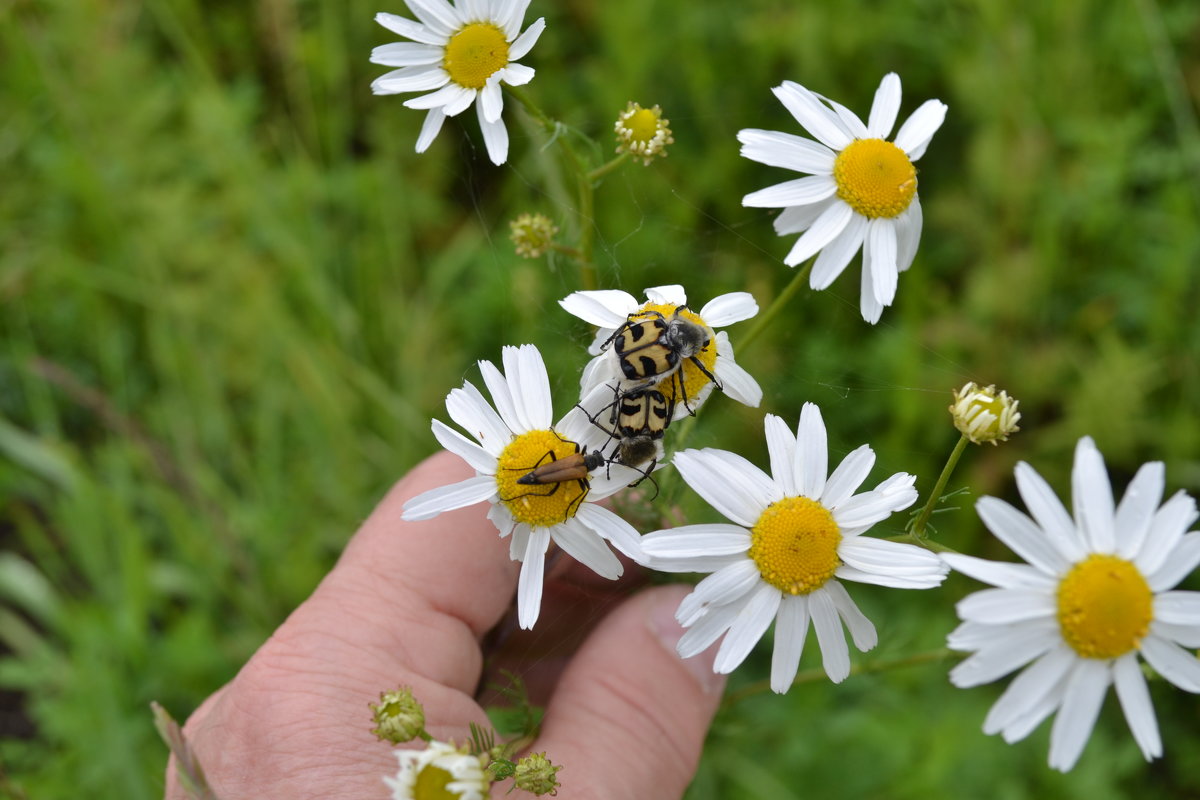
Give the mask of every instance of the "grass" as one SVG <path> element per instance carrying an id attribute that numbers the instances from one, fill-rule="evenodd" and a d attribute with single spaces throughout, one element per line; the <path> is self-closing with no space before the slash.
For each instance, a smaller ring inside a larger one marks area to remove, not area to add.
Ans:
<path id="1" fill-rule="evenodd" d="M 155 698 L 180 718 L 223 683 L 317 582 L 385 487 L 436 446 L 427 427 L 446 392 L 507 343 L 536 342 L 547 356 L 560 399 L 575 387 L 588 331 L 555 304 L 577 286 L 569 262 L 520 261 L 506 239 L 508 218 L 540 210 L 570 229 L 570 198 L 534 124 L 510 107 L 511 164 L 489 164 L 473 121 L 449 125 L 427 155 L 411 152 L 422 116 L 369 93 L 368 49 L 390 39 L 363 0 L 202 4 L 197 0 L 0 0 L 0 13 L 0 535 L 0 788 L 17 797 L 160 797 L 164 756 L 147 705 Z M 741 195 L 784 178 L 736 155 L 739 128 L 796 129 L 768 88 L 790 78 L 863 111 L 885 71 L 903 75 L 905 115 L 928 96 L 948 102 L 951 113 L 919 167 L 926 223 L 921 252 L 880 325 L 868 330 L 858 317 L 855 269 L 821 295 L 803 291 L 743 361 L 765 388 L 764 410 L 794 419 L 803 400 L 821 404 L 839 454 L 869 438 L 880 454 L 876 475 L 913 471 L 927 492 L 956 437 L 945 412 L 951 389 L 970 379 L 1001 385 L 1022 401 L 1023 431 L 1004 447 L 970 450 L 951 487 L 1011 497 L 1013 463 L 1026 459 L 1064 491 L 1075 439 L 1094 435 L 1120 487 L 1142 461 L 1165 460 L 1169 489 L 1200 490 L 1198 279 L 1200 8 L 1187 2 L 1009 4 L 998 0 L 926 0 L 901 4 L 589 2 L 534 3 L 550 27 L 527 61 L 539 71 L 528 91 L 546 111 L 602 141 L 594 163 L 607 159 L 611 121 L 629 99 L 662 105 L 676 136 L 669 158 L 648 169 L 628 164 L 597 189 L 596 253 L 602 286 L 629 289 L 682 281 L 695 299 L 748 289 L 765 305 L 790 278 L 767 213 L 740 207 Z M 1024 796 L 1177 798 L 1200 793 L 1192 697 L 1154 686 L 1168 758 L 1146 767 L 1111 701 L 1079 767 L 1066 778 L 1046 770 L 1046 731 L 1013 748 L 977 732 L 996 687 L 957 693 L 936 664 L 799 687 L 784 698 L 756 697 L 721 716 L 691 795 L 696 798 Z M 875 660 L 940 647 L 966 580 L 889 607 L 885 593 L 856 592 L 883 638 Z M 690 440 L 696 446 L 758 441 L 762 415 L 716 398 Z M 962 499 L 934 520 L 943 542 L 1004 559 Z M 747 684 L 768 673 L 764 646 L 734 679 Z"/>

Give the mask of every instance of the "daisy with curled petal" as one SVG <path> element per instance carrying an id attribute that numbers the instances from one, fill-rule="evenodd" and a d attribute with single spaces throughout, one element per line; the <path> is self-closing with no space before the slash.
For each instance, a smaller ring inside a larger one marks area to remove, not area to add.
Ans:
<path id="1" fill-rule="evenodd" d="M 488 516 L 504 537 L 511 535 L 510 558 L 522 562 L 518 592 L 518 617 L 521 628 L 531 628 L 539 616 L 545 556 L 551 542 L 604 578 L 617 579 L 624 568 L 605 542 L 637 562 L 642 557 L 638 532 L 626 522 L 597 503 L 642 476 L 638 471 L 612 463 L 589 477 L 552 484 L 522 484 L 518 480 L 541 465 L 583 452 L 589 453 L 609 443 L 608 435 L 588 420 L 611 399 L 611 390 L 601 387 L 553 426 L 549 382 L 541 354 L 534 345 L 503 348 L 504 374 L 488 361 L 478 362 L 495 409 L 469 381 L 449 393 L 445 403 L 451 419 L 471 435 L 472 441 L 436 419 L 432 431 L 441 444 L 476 469 L 476 477 L 419 494 L 405 504 L 402 519 L 413 521 L 433 518 L 443 512 L 487 501 L 492 504 Z"/>
<path id="2" fill-rule="evenodd" d="M 1160 505 L 1164 488 L 1163 463 L 1144 463 L 1116 507 L 1102 456 L 1091 439 L 1085 436 L 1077 445 L 1072 476 L 1073 520 L 1046 482 L 1026 463 L 1016 465 L 1016 484 L 1032 518 L 999 499 L 983 496 L 975 506 L 987 528 L 1028 564 L 994 562 L 955 553 L 942 556 L 953 569 L 995 587 L 969 595 L 956 606 L 963 623 L 948 637 L 950 648 L 974 652 L 949 674 L 959 688 L 986 684 L 1025 666 L 988 713 L 982 730 L 989 734 L 1000 733 L 1009 744 L 1022 739 L 1057 711 L 1051 734 L 1049 766 L 1064 772 L 1073 768 L 1090 736 L 1109 686 L 1113 687 L 1135 740 L 1147 760 L 1162 755 L 1162 745 L 1148 688 L 1138 661 L 1138 653 L 1166 680 L 1187 692 L 1200 693 L 1200 661 L 1187 648 L 1200 647 L 1200 592 L 1171 590 L 1200 563 L 1200 532 L 1185 532 L 1198 518 L 1195 500 L 1181 491 Z"/>
<path id="3" fill-rule="evenodd" d="M 841 626 L 846 625 L 857 648 L 865 652 L 877 644 L 877 631 L 852 600 L 841 581 L 855 581 L 899 588 L 928 589 L 941 583 L 947 571 L 936 555 L 916 546 L 861 536 L 869 528 L 915 502 L 914 476 L 898 472 L 873 489 L 855 494 L 874 464 L 874 452 L 866 444 L 853 451 L 829 475 L 826 433 L 818 406 L 805 403 L 795 436 L 780 418 L 767 414 L 765 426 L 772 473 L 770 477 L 740 456 L 717 449 L 687 450 L 676 454 L 672 462 L 690 487 L 735 524 L 693 524 L 648 534 L 641 540 L 648 566 L 664 572 L 711 572 L 681 604 L 675 617 L 688 629 L 677 645 L 680 656 L 687 658 L 704 650 L 725 634 L 713 666 L 716 673 L 729 673 L 739 665 L 775 619 L 776 627 L 770 682 L 775 693 L 786 692 L 795 677 L 811 619 L 827 675 L 838 683 L 850 672 L 849 650 Z"/>
<path id="4" fill-rule="evenodd" d="M 647 303 L 639 303 L 632 295 L 620 290 L 577 291 L 559 301 L 564 310 L 600 328 L 587 352 L 595 356 L 584 368 L 581 383 L 581 394 L 586 395 L 597 387 L 609 383 L 620 384 L 623 380 L 614 348 L 601 348 L 633 314 L 650 311 L 669 319 L 680 309 L 680 316 L 706 329 L 711 341 L 695 357 L 704 367 L 703 371 L 690 359 L 684 359 L 678 370 L 662 378 L 654 387 L 675 404 L 675 419 L 679 419 L 702 405 L 715 386 L 708 376 L 715 376 L 723 391 L 735 400 L 751 407 L 757 407 L 762 400 L 762 390 L 752 376 L 736 363 L 727 332 L 712 330 L 754 317 L 759 309 L 752 295 L 746 292 L 737 292 L 721 295 L 707 302 L 698 313 L 686 307 L 686 293 L 680 284 L 646 288 Z"/>
<path id="5" fill-rule="evenodd" d="M 377 23 L 412 41 L 382 45 L 373 50 L 370 62 L 398 68 L 372 81 L 374 94 L 429 92 L 404 102 L 406 107 L 429 110 L 416 144 L 416 152 L 423 153 L 437 136 L 446 117 L 458 115 L 476 101 L 479 121 L 490 160 L 498 165 L 506 162 L 509 142 L 507 130 L 502 119 L 503 99 L 500 82 L 515 86 L 529 83 L 536 71 L 516 62 L 529 52 L 546 26 L 541 17 L 520 33 L 529 0 L 405 0 L 418 21 L 387 13 L 376 14 Z"/>
<path id="6" fill-rule="evenodd" d="M 424 750 L 395 750 L 400 767 L 395 777 L 385 776 L 384 781 L 392 791 L 393 800 L 423 800 L 427 798 L 455 798 L 459 800 L 484 800 L 490 796 L 491 781 L 480 756 L 467 754 L 452 744 L 432 740 Z"/>
<path id="7" fill-rule="evenodd" d="M 902 124 L 893 141 L 887 141 L 895 123 L 901 100 L 901 79 L 890 72 L 879 85 L 866 125 L 850 110 L 789 80 L 772 90 L 794 118 L 818 141 L 783 132 L 754 129 L 740 130 L 741 155 L 757 162 L 809 174 L 744 196 L 743 206 L 785 209 L 773 223 L 779 236 L 803 232 L 783 261 L 792 267 L 820 252 L 810 276 L 810 287 L 817 291 L 828 287 L 862 248 L 863 268 L 860 307 L 864 319 L 874 325 L 894 299 L 899 273 L 911 267 L 920 237 L 922 222 L 915 165 L 944 119 L 948 107 L 937 100 L 928 100 Z"/>

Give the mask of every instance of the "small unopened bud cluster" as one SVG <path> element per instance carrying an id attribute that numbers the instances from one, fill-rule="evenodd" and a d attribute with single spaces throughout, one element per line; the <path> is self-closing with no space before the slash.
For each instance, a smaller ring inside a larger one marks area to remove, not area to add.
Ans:
<path id="1" fill-rule="evenodd" d="M 534 753 L 519 760 L 516 766 L 514 780 L 516 787 L 539 796 L 549 794 L 554 796 L 559 785 L 555 774 L 562 768 L 552 764 L 544 753 Z"/>
<path id="2" fill-rule="evenodd" d="M 647 165 L 656 157 L 666 157 L 666 146 L 674 142 L 669 125 L 669 120 L 663 118 L 661 109 L 657 104 L 651 108 L 644 108 L 632 100 L 619 116 L 615 124 L 615 132 L 618 140 L 617 153 L 628 152 L 636 158 L 641 158 L 643 165 Z"/>
<path id="3" fill-rule="evenodd" d="M 510 237 L 515 246 L 517 254 L 526 258 L 538 258 L 547 252 L 554 243 L 554 238 L 558 231 L 557 227 L 549 218 L 542 214 L 523 213 L 510 222 L 511 233 Z"/>
<path id="4" fill-rule="evenodd" d="M 379 704 L 370 703 L 376 727 L 372 731 L 379 739 L 399 744 L 410 741 L 421 736 L 424 732 L 425 718 L 423 708 L 406 686 L 400 689 L 381 693 Z"/>
<path id="5" fill-rule="evenodd" d="M 1018 431 L 1017 423 L 1022 415 L 1017 411 L 1018 401 L 1009 397 L 1005 391 L 997 391 L 993 385 L 982 388 L 969 381 L 963 388 L 954 393 L 954 402 L 949 408 L 956 428 L 972 442 L 978 444 L 990 442 L 994 445 L 1001 441 L 1006 441 L 1010 434 Z"/>

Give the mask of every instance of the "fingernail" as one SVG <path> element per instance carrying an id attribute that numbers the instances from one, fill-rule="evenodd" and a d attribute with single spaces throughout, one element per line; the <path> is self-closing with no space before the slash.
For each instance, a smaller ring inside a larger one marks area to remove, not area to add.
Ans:
<path id="1" fill-rule="evenodd" d="M 712 666 L 717 650 L 715 646 L 689 658 L 681 658 L 676 649 L 679 641 L 685 630 L 675 619 L 674 614 L 680 602 L 686 594 L 685 588 L 680 586 L 678 590 L 663 591 L 655 597 L 647 618 L 647 624 L 655 638 L 697 681 L 706 694 L 719 693 L 723 691 L 726 680 L 725 676 L 713 673 Z"/>

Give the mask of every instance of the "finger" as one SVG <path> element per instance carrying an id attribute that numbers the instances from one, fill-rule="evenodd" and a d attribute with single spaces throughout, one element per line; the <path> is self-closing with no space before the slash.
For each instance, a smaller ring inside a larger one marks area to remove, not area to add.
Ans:
<path id="1" fill-rule="evenodd" d="M 682 661 L 674 648 L 683 631 L 672 617 L 688 587 L 674 586 L 651 589 L 627 601 L 606 618 L 587 641 L 562 676 L 547 711 L 543 731 L 534 748 L 547 753 L 552 762 L 562 765 L 560 799 L 602 796 L 589 787 L 604 787 L 603 796 L 642 800 L 680 798 L 694 774 L 708 727 L 721 698 L 725 678 L 711 673 L 714 649 Z"/>
<path id="2" fill-rule="evenodd" d="M 500 619 L 513 594 L 519 567 L 509 559 L 507 543 L 486 516 L 487 503 L 447 512 L 431 520 L 412 522 L 401 520 L 404 502 L 419 493 L 473 476 L 473 471 L 457 457 L 442 452 L 421 463 L 387 495 L 349 543 L 341 559 L 310 599 L 287 624 L 335 632 L 349 644 L 355 659 L 376 659 L 385 665 L 400 666 L 469 694 L 473 693 L 482 666 L 477 639 Z"/>

